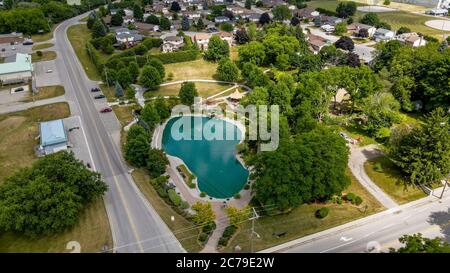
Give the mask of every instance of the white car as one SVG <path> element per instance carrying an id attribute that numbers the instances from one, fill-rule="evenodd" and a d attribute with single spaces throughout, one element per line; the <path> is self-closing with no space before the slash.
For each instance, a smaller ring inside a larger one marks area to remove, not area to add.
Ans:
<path id="1" fill-rule="evenodd" d="M 48 73 L 52 73 L 54 71 L 50 69 L 49 69 L 45 72 Z"/>
<path id="2" fill-rule="evenodd" d="M 336 27 L 326 24 L 320 27 L 326 32 L 332 32 L 336 29 L 334 28 Z"/>

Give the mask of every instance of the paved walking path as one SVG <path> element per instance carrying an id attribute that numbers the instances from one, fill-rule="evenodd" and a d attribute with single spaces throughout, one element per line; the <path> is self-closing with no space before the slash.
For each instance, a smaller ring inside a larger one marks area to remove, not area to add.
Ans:
<path id="1" fill-rule="evenodd" d="M 47 99 L 39 100 L 32 102 L 18 104 L 14 105 L 6 106 L 2 106 L 0 110 L 0 114 L 3 114 L 15 112 L 26 110 L 30 108 L 56 103 L 62 102 L 66 102 L 65 96 L 64 95 L 56 97 Z"/>

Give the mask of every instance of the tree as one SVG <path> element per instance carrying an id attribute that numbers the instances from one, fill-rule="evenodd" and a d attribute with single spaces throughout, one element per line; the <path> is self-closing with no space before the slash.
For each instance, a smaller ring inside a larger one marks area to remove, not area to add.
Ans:
<path id="1" fill-rule="evenodd" d="M 128 86 L 125 91 L 125 97 L 130 100 L 134 99 L 135 97 L 136 92 L 135 91 L 131 86 Z"/>
<path id="2" fill-rule="evenodd" d="M 250 40 L 250 39 L 245 28 L 243 28 L 238 30 L 237 30 L 235 35 L 235 39 L 237 43 L 241 45 L 244 44 L 248 43 Z"/>
<path id="3" fill-rule="evenodd" d="M 268 13 L 266 12 L 262 14 L 261 15 L 259 21 L 260 24 L 263 25 L 267 24 L 271 22 L 271 19 Z"/>
<path id="4" fill-rule="evenodd" d="M 126 87 L 130 84 L 131 84 L 133 80 L 131 75 L 130 74 L 128 69 L 127 68 L 123 68 L 119 70 L 117 74 L 117 79 L 120 83 L 121 85 Z M 123 89 L 122 91 L 122 97 L 123 95 Z"/>
<path id="5" fill-rule="evenodd" d="M 340 50 L 339 50 L 333 45 L 328 45 L 330 46 L 325 46 L 319 51 L 319 55 L 321 59 L 322 64 L 339 65 L 345 62 L 345 57 L 346 57 L 345 53 Z"/>
<path id="6" fill-rule="evenodd" d="M 292 26 L 296 26 L 300 24 L 300 19 L 298 17 L 294 16 L 293 18 L 292 16 L 290 23 Z"/>
<path id="7" fill-rule="evenodd" d="M 140 5 L 136 4 L 133 7 L 133 14 L 134 18 L 138 20 L 138 21 L 142 21 L 143 19 L 143 11 Z"/>
<path id="8" fill-rule="evenodd" d="M 352 1 L 348 1 L 350 2 L 340 2 L 337 7 L 336 10 L 337 16 L 341 18 L 346 18 L 354 15 L 357 9 L 356 3 Z"/>
<path id="9" fill-rule="evenodd" d="M 154 102 L 154 106 L 160 117 L 161 121 L 162 121 L 170 117 L 170 109 L 165 100 L 163 97 L 158 96 L 158 97 Z"/>
<path id="10" fill-rule="evenodd" d="M 178 2 L 174 1 L 175 2 L 172 2 L 170 7 L 170 11 L 174 12 L 178 12 L 181 11 L 181 8 Z"/>
<path id="11" fill-rule="evenodd" d="M 149 65 L 153 67 L 159 72 L 161 79 L 164 79 L 165 75 L 165 69 L 163 64 L 159 59 L 153 58 L 148 62 L 148 66 Z"/>
<path id="12" fill-rule="evenodd" d="M 227 215 L 230 225 L 236 226 L 237 227 L 242 225 L 245 221 L 249 220 L 252 214 L 252 209 L 248 206 L 247 206 L 241 209 L 235 207 L 231 205 L 230 205 L 223 209 Z"/>
<path id="13" fill-rule="evenodd" d="M 256 39 L 257 31 L 256 24 L 254 22 L 250 22 L 249 24 L 248 22 L 247 28 L 248 34 L 250 41 L 254 41 Z"/>
<path id="14" fill-rule="evenodd" d="M 397 35 L 400 35 L 406 33 L 410 33 L 411 31 L 411 29 L 407 27 L 400 27 L 397 31 Z"/>
<path id="15" fill-rule="evenodd" d="M 161 120 L 159 114 L 157 110 L 152 103 L 147 103 L 141 111 L 140 114 L 140 119 L 141 119 L 148 125 L 149 129 L 149 131 L 153 131 L 154 127 L 159 124 Z"/>
<path id="16" fill-rule="evenodd" d="M 149 65 L 145 65 L 147 66 L 144 66 L 139 77 L 139 83 L 150 90 L 154 90 L 161 84 L 162 80 L 160 73 L 155 67 Z"/>
<path id="17" fill-rule="evenodd" d="M 156 15 L 152 14 L 145 18 L 145 23 L 151 24 L 158 25 L 160 24 L 160 20 L 159 19 Z"/>
<path id="18" fill-rule="evenodd" d="M 116 80 L 115 87 L 115 96 L 121 98 L 119 97 L 123 97 L 124 93 L 123 89 L 119 82 L 117 81 Z"/>
<path id="19" fill-rule="evenodd" d="M 169 163 L 169 162 L 165 154 L 162 150 L 156 149 L 150 149 L 148 155 L 147 166 L 146 166 L 149 173 L 150 177 L 155 178 L 160 176 L 165 173 L 166 167 Z"/>
<path id="20" fill-rule="evenodd" d="M 194 102 L 194 98 L 198 96 L 198 94 L 194 83 L 192 82 L 183 82 L 180 89 L 179 93 L 179 97 L 182 103 L 186 105 L 192 105 Z"/>
<path id="21" fill-rule="evenodd" d="M 144 135 L 140 134 L 133 138 L 128 137 L 126 143 L 124 147 L 125 155 L 125 159 L 131 164 L 136 167 L 142 167 L 146 166 L 149 148 L 150 148 L 148 135 Z"/>
<path id="22" fill-rule="evenodd" d="M 205 29 L 205 26 L 202 18 L 199 18 L 195 26 L 197 30 L 201 30 Z"/>
<path id="23" fill-rule="evenodd" d="M 171 26 L 171 22 L 170 21 L 167 17 L 163 16 L 162 16 L 160 20 L 160 29 L 163 30 L 170 30 Z"/>
<path id="24" fill-rule="evenodd" d="M 321 56 L 317 54 L 314 54 L 308 51 L 304 51 L 306 52 L 300 54 L 296 54 L 291 57 L 294 66 L 298 67 L 299 71 L 299 73 L 303 73 L 309 71 L 320 71 L 322 68 L 323 63 L 322 62 Z"/>
<path id="25" fill-rule="evenodd" d="M 386 5 L 390 5 L 391 1 L 389 0 L 384 0 L 383 4 Z"/>
<path id="26" fill-rule="evenodd" d="M 11 231 L 20 233 L 33 238 L 40 235 L 50 235 L 59 233 L 73 226 L 77 223 L 79 215 L 85 206 L 91 203 L 106 192 L 107 186 L 101 179 L 100 174 L 89 170 L 82 162 L 75 158 L 72 152 L 61 151 L 38 159 L 29 167 L 21 169 L 13 175 L 6 178 L 0 188 L 0 230 L 5 231 Z"/>
<path id="27" fill-rule="evenodd" d="M 135 62 L 130 62 L 128 65 L 128 72 L 131 78 L 131 82 L 136 82 L 139 76 L 139 67 L 137 63 Z"/>
<path id="28" fill-rule="evenodd" d="M 111 25 L 114 26 L 121 26 L 123 23 L 123 18 L 119 13 L 115 13 L 115 14 L 111 16 Z"/>
<path id="29" fill-rule="evenodd" d="M 107 32 L 105 25 L 99 20 L 96 20 L 92 27 L 92 34 L 93 38 L 103 37 L 106 36 Z"/>
<path id="30" fill-rule="evenodd" d="M 245 8 L 251 10 L 252 2 L 252 0 L 245 0 Z"/>
<path id="31" fill-rule="evenodd" d="M 225 23 L 221 23 L 220 26 L 220 30 L 227 32 L 232 32 L 234 28 L 233 25 L 227 22 L 223 22 Z"/>
<path id="32" fill-rule="evenodd" d="M 145 139 L 149 139 L 150 136 L 144 127 L 141 126 L 137 124 L 133 124 L 130 128 L 127 134 L 127 140 L 134 139 L 141 135 L 144 136 Z"/>
<path id="33" fill-rule="evenodd" d="M 402 48 L 402 44 L 397 40 L 393 40 L 385 43 L 381 43 L 377 45 L 377 49 L 375 53 L 375 57 L 373 61 L 373 65 L 374 70 L 378 72 L 379 71 L 384 67 L 385 67 L 389 68 L 394 58 L 400 50 Z"/>
<path id="34" fill-rule="evenodd" d="M 234 62 L 227 58 L 222 58 L 219 62 L 217 69 L 217 73 L 216 74 L 218 79 L 222 81 L 234 82 L 238 80 L 239 74 L 239 70 Z"/>
<path id="35" fill-rule="evenodd" d="M 418 233 L 419 234 L 407 235 L 403 235 L 398 241 L 404 245 L 398 249 L 390 248 L 390 253 L 450 253 L 450 244 L 438 237 L 431 239 L 422 237 L 422 234 Z"/>
<path id="36" fill-rule="evenodd" d="M 269 81 L 269 79 L 267 75 L 258 67 L 255 64 L 251 63 L 245 63 L 243 66 L 242 70 L 242 74 L 246 80 L 246 82 L 249 86 L 253 87 L 260 86 L 265 86 Z"/>
<path id="37" fill-rule="evenodd" d="M 258 66 L 262 64 L 266 58 L 266 54 L 264 46 L 260 42 L 256 41 L 253 41 L 249 43 L 242 46 L 238 47 L 239 57 L 239 63 L 242 64 L 248 62 L 250 62 Z"/>
<path id="38" fill-rule="evenodd" d="M 346 62 L 347 65 L 351 67 L 359 67 L 361 64 L 359 57 L 360 56 L 355 53 L 351 52 L 350 51 L 347 55 Z"/>
<path id="39" fill-rule="evenodd" d="M 292 14 L 287 5 L 276 5 L 272 10 L 274 20 L 279 21 L 281 21 L 289 19 L 292 17 Z"/>
<path id="40" fill-rule="evenodd" d="M 245 106 L 249 105 L 253 105 L 257 106 L 262 105 L 268 105 L 270 100 L 269 95 L 267 88 L 257 86 L 250 93 L 245 96 L 241 102 L 241 104 Z"/>
<path id="41" fill-rule="evenodd" d="M 184 31 L 188 31 L 190 27 L 190 24 L 188 19 L 187 16 L 183 16 L 181 22 L 182 30 Z"/>
<path id="42" fill-rule="evenodd" d="M 353 51 L 354 49 L 354 43 L 352 39 L 350 37 L 346 36 L 342 36 L 334 44 L 336 48 L 338 48 L 349 51 Z"/>
<path id="43" fill-rule="evenodd" d="M 369 37 L 369 33 L 368 29 L 364 28 L 360 29 L 358 33 L 358 37 L 363 38 L 367 38 Z"/>
<path id="44" fill-rule="evenodd" d="M 377 27 L 379 26 L 381 21 L 380 20 L 377 14 L 375 13 L 370 12 L 370 13 L 365 14 L 361 19 L 360 21 L 361 23 Z"/>
<path id="45" fill-rule="evenodd" d="M 442 108 L 437 108 L 427 115 L 424 126 L 416 126 L 406 133 L 397 138 L 390 140 L 390 155 L 394 163 L 409 177 L 411 182 L 416 185 L 426 185 L 438 181 L 447 176 L 450 172 L 450 122 L 449 117 Z"/>
<path id="46" fill-rule="evenodd" d="M 343 138 L 324 126 L 318 126 L 307 132 L 296 135 L 294 139 L 281 141 L 277 150 L 257 154 L 254 166 L 254 188 L 256 192 L 255 199 L 264 206 L 284 211 L 314 200 L 326 200 L 339 193 L 351 183 L 346 173 L 348 158 L 348 149 Z"/>
<path id="47" fill-rule="evenodd" d="M 347 32 L 347 24 L 344 20 L 344 22 L 339 23 L 335 25 L 335 27 L 334 34 L 335 34 L 339 36 L 340 36 Z"/>
<path id="48" fill-rule="evenodd" d="M 205 59 L 209 60 L 216 61 L 220 60 L 221 58 L 228 57 L 229 55 L 229 46 L 227 42 L 223 40 L 218 36 L 217 35 L 213 35 L 210 39 L 208 43 L 208 49 L 205 53 Z"/>
<path id="49" fill-rule="evenodd" d="M 365 99 L 362 104 L 362 110 L 363 114 L 367 117 L 367 121 L 365 123 L 363 127 L 369 134 L 376 137 L 378 133 L 385 128 L 390 128 L 394 123 L 398 123 L 400 120 L 399 112 L 400 108 L 400 104 L 395 99 L 391 93 L 384 92 L 380 92 L 372 95 Z"/>
<path id="50" fill-rule="evenodd" d="M 192 209 L 195 213 L 192 218 L 192 220 L 196 225 L 203 226 L 212 222 L 215 220 L 216 216 L 212 208 L 212 207 L 211 203 L 207 202 L 200 202 L 198 201 L 192 205 Z"/>

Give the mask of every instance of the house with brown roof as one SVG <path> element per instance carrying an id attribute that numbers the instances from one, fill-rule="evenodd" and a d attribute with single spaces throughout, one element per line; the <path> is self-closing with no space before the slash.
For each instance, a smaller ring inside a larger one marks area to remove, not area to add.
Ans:
<path id="1" fill-rule="evenodd" d="M 222 31 L 218 33 L 218 35 L 222 40 L 227 42 L 230 47 L 232 46 L 233 40 L 233 34 L 228 32 L 226 32 Z"/>
<path id="2" fill-rule="evenodd" d="M 310 49 L 316 54 L 325 46 L 330 43 L 329 42 L 329 41 L 323 37 L 311 34 L 308 34 L 306 37 Z"/>
<path id="3" fill-rule="evenodd" d="M 177 36 L 169 36 L 163 39 L 162 50 L 164 52 L 172 52 L 180 50 L 184 45 L 184 41 L 183 37 Z"/>
<path id="4" fill-rule="evenodd" d="M 209 38 L 210 40 L 211 35 L 207 33 L 203 33 L 199 32 L 201 33 L 196 33 L 193 37 L 193 41 L 199 48 L 199 49 L 203 50 L 207 50 L 208 48 Z"/>
<path id="5" fill-rule="evenodd" d="M 413 47 L 418 47 L 426 45 L 427 41 L 421 36 L 418 34 L 414 32 L 410 33 L 404 33 L 396 36 L 395 39 L 406 45 Z"/>
<path id="6" fill-rule="evenodd" d="M 139 22 L 137 22 L 133 24 L 139 32 L 139 33 L 144 34 L 146 34 L 150 32 L 156 32 L 159 30 L 159 26 L 157 25 L 145 23 Z"/>
<path id="7" fill-rule="evenodd" d="M 374 34 L 376 30 L 376 28 L 372 26 L 360 23 L 353 23 L 347 26 L 347 30 L 352 33 L 353 36 L 358 37 L 361 30 L 365 29 L 368 33 L 368 37 L 372 37 Z"/>

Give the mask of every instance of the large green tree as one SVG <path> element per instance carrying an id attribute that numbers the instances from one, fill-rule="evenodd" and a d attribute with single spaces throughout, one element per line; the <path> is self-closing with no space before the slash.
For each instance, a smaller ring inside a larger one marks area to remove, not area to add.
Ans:
<path id="1" fill-rule="evenodd" d="M 197 91 L 194 83 L 192 82 L 186 82 L 182 83 L 179 93 L 179 97 L 182 103 L 186 105 L 192 105 L 194 102 L 194 98 L 198 96 L 198 92 Z"/>
<path id="2" fill-rule="evenodd" d="M 400 238 L 399 242 L 403 244 L 403 246 L 397 249 L 391 248 L 390 251 L 392 253 L 450 253 L 450 244 L 440 238 L 426 238 L 421 236 L 423 235 L 419 233 L 417 234 L 409 235 L 405 235 Z"/>
<path id="3" fill-rule="evenodd" d="M 217 35 L 213 35 L 210 39 L 208 44 L 208 48 L 206 52 L 205 53 L 205 59 L 213 61 L 217 61 L 225 57 L 229 57 L 230 49 L 227 41 L 223 40 L 218 36 Z"/>
<path id="4" fill-rule="evenodd" d="M 234 62 L 227 58 L 222 58 L 219 62 L 217 69 L 217 73 L 216 74 L 218 79 L 222 81 L 234 82 L 238 80 L 239 74 L 239 70 Z"/>
<path id="5" fill-rule="evenodd" d="M 164 174 L 166 167 L 169 163 L 169 162 L 166 156 L 162 150 L 156 149 L 150 149 L 148 153 L 147 166 L 146 166 L 148 171 L 149 171 L 150 176 L 153 178 L 159 177 L 160 175 Z"/>
<path id="6" fill-rule="evenodd" d="M 155 90 L 162 82 L 162 80 L 160 72 L 154 67 L 150 65 L 145 65 L 147 66 L 144 66 L 139 77 L 139 83 L 150 90 Z"/>
<path id="7" fill-rule="evenodd" d="M 140 114 L 140 119 L 141 119 L 147 124 L 149 128 L 148 128 L 151 132 L 155 127 L 155 126 L 159 124 L 161 120 L 158 112 L 153 103 L 147 103 L 141 111 Z"/>

